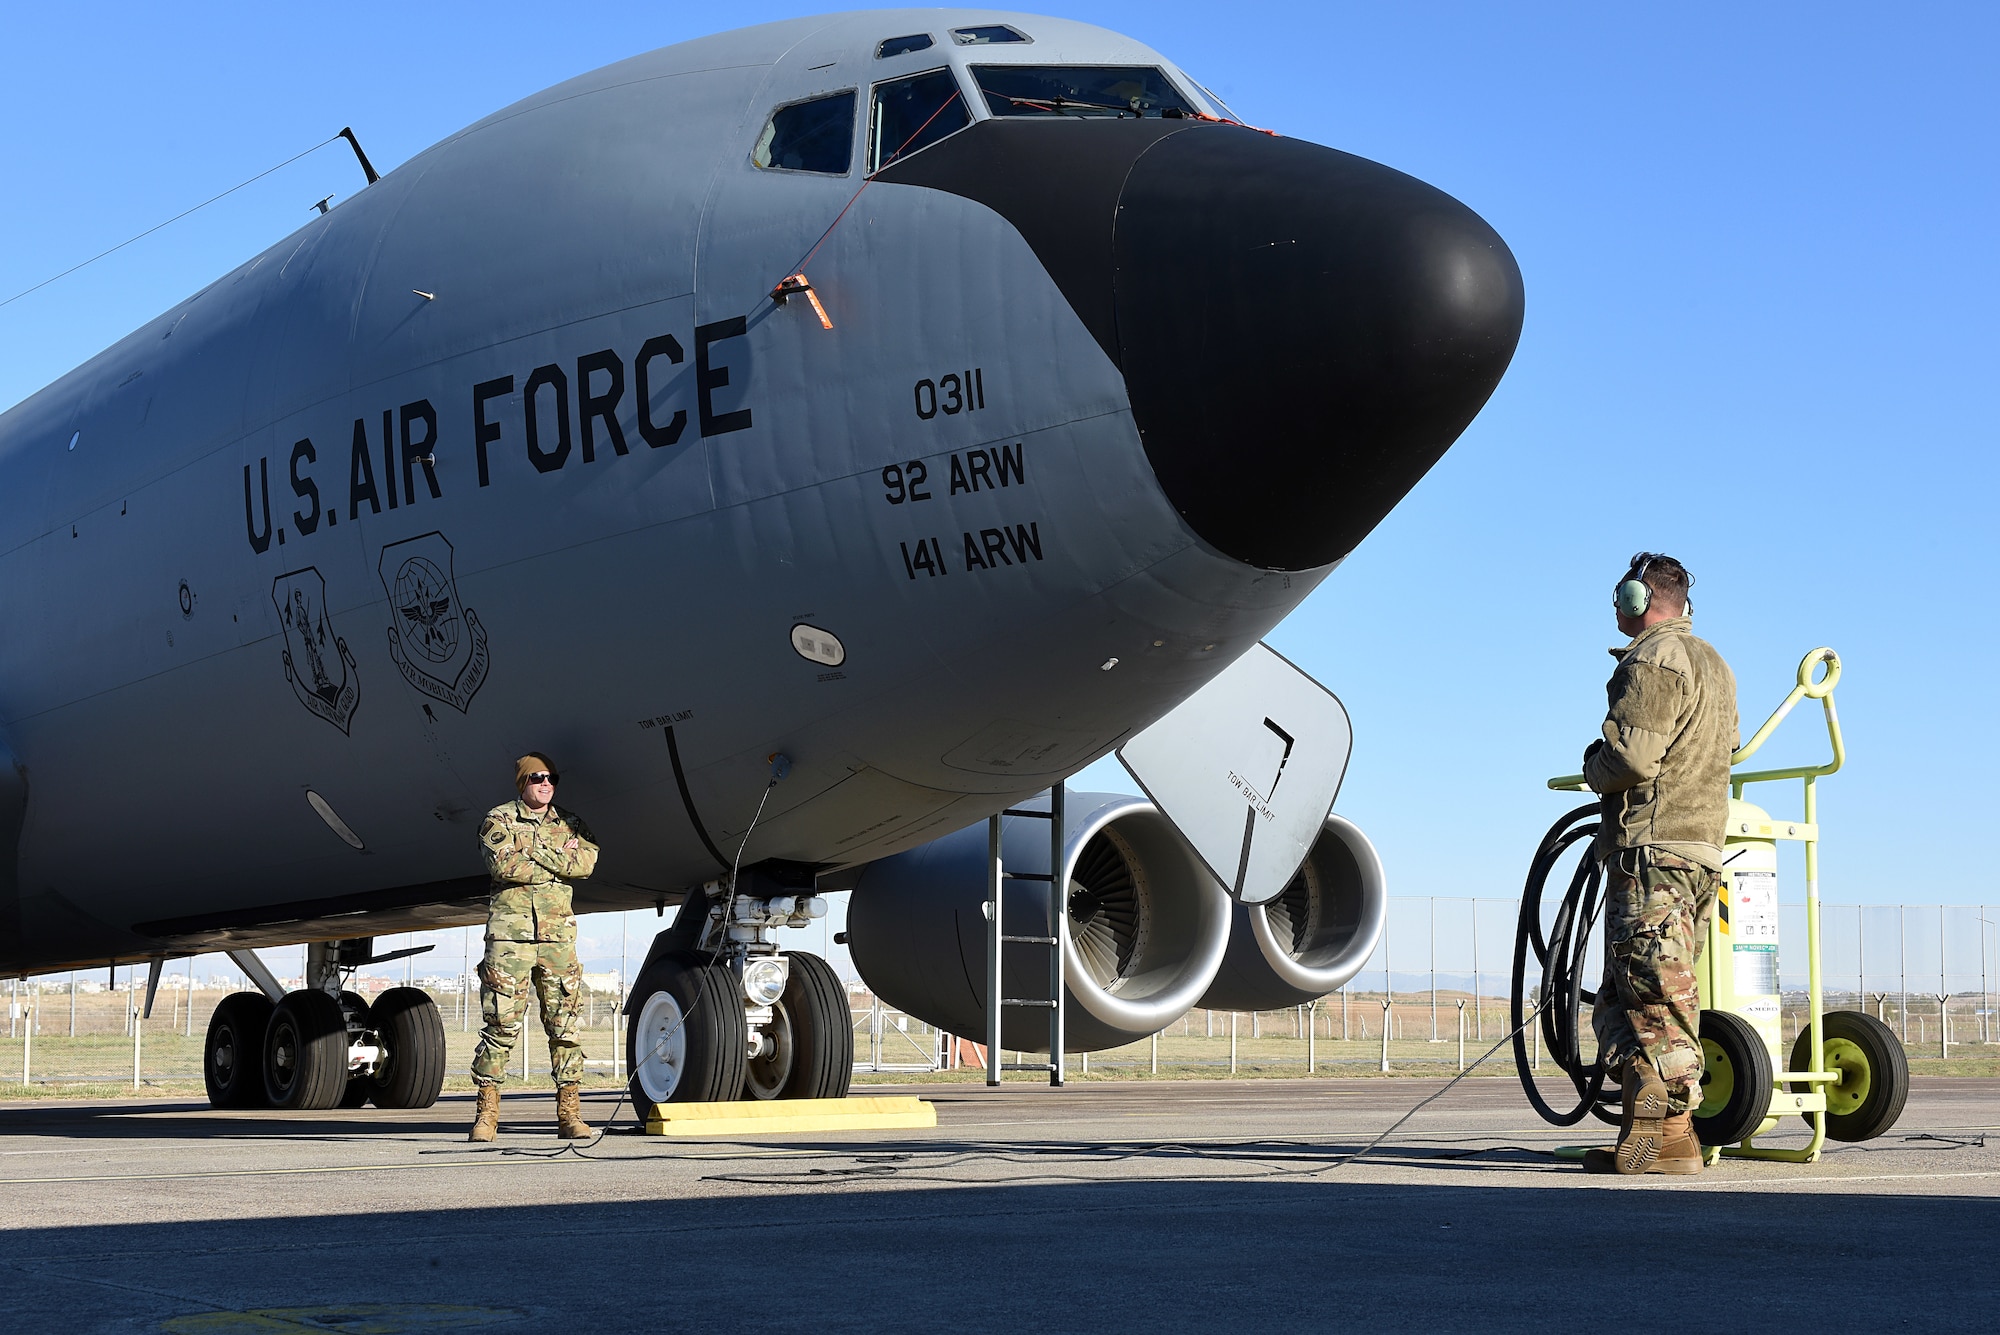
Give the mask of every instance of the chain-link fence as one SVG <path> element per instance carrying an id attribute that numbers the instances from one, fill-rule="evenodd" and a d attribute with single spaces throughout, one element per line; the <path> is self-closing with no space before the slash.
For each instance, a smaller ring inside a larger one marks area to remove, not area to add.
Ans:
<path id="1" fill-rule="evenodd" d="M 1123 1048 L 1070 1059 L 1074 1074 L 1240 1074 L 1457 1068 L 1506 1035 L 1517 902 L 1497 897 L 1391 897 L 1383 940 L 1350 986 L 1310 1006 L 1257 1014 L 1194 1010 L 1162 1031 Z M 151 1019 L 140 1019 L 146 979 L 144 966 L 8 982 L 7 1036 L 0 1043 L 0 1088 L 194 1091 L 200 1087 L 202 1037 L 220 997 L 249 985 L 240 975 L 207 972 L 212 956 L 166 969 Z M 1827 1008 L 1864 1009 L 1890 1024 L 1915 1059 L 2000 1057 L 1996 994 L 2000 992 L 2000 917 L 1986 906 L 1827 905 L 1822 908 L 1823 983 Z M 857 1071 L 867 1076 L 972 1075 L 985 1061 L 976 1036 L 954 1037 L 880 1002 L 858 983 L 850 991 Z M 469 976 L 415 977 L 406 966 L 402 976 L 362 977 L 354 985 L 367 997 L 396 982 L 423 988 L 436 998 L 445 1021 L 453 1085 L 463 1083 L 479 1028 L 477 980 Z M 609 1084 L 625 1078 L 618 973 L 587 975 L 583 1036 L 589 1084 Z M 1787 1043 L 1804 1020 L 1806 975 L 1804 907 L 1781 907 L 1780 975 Z M 546 1071 L 539 1017 L 530 1009 L 513 1069 L 540 1082 Z"/>
<path id="2" fill-rule="evenodd" d="M 1071 1072 L 1193 1074 L 1460 1069 L 1507 1035 L 1518 900 L 1441 896 L 1390 898 L 1383 939 L 1350 986 L 1310 1006 L 1255 1014 L 1194 1010 L 1156 1035 L 1119 1049 L 1072 1058 Z M 1995 1005 L 2000 986 L 2000 918 L 1983 906 L 1822 905 L 1823 1001 L 1827 1009 L 1860 1009 L 1876 1014 L 1901 1036 L 1913 1059 L 1994 1060 L 2000 1032 Z M 862 996 L 856 1018 L 857 1070 L 872 1073 L 971 1071 L 984 1065 L 982 1039 L 948 1036 Z M 1807 1016 L 1806 922 L 1803 904 L 1781 908 L 1782 1038 L 1790 1045 Z M 1602 954 L 1594 949 L 1585 976 L 1595 981 Z M 1529 956 L 1528 988 L 1539 981 Z M 1502 1074 L 1512 1067 L 1502 1060 L 1489 1068 Z"/>
<path id="3" fill-rule="evenodd" d="M 191 1093 L 201 1089 L 203 1043 L 209 1019 L 223 996 L 249 988 L 245 981 L 178 972 L 163 977 L 150 1018 L 144 1017 L 146 972 L 120 969 L 115 985 L 104 972 L 92 977 L 61 975 L 8 983 L 8 1024 L 0 1048 L 0 1094 L 74 1091 Z M 480 1026 L 477 984 L 458 978 L 412 979 L 438 1003 L 446 1032 L 450 1087 L 469 1086 L 469 1064 Z M 588 1084 L 609 1083 L 623 1074 L 617 988 L 586 988 L 581 1014 Z M 532 999 L 511 1069 L 517 1078 L 547 1079 L 547 1046 Z M 389 980 L 364 978 L 355 985 L 365 1000 L 379 994 Z"/>

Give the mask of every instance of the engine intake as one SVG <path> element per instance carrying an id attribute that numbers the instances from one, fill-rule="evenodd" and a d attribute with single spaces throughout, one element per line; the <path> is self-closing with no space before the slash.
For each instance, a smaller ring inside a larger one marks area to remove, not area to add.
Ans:
<path id="1" fill-rule="evenodd" d="M 1310 1002 L 1341 987 L 1363 967 L 1381 937 L 1386 911 L 1385 879 L 1379 855 L 1361 829 L 1342 817 L 1330 814 L 1304 864 L 1279 897 L 1263 905 L 1235 905 L 1228 949 L 1218 975 L 1198 1003 L 1206 1008 L 1241 1011 L 1271 1010 Z"/>
<path id="2" fill-rule="evenodd" d="M 1062 907 L 1068 918 L 1065 1047 L 1072 1051 L 1095 1051 L 1124 1045 L 1159 1030 L 1192 1007 L 1215 978 L 1230 937 L 1230 905 L 1226 892 L 1151 802 L 1123 795 L 1072 793 L 1066 797 Z M 848 942 L 856 968 L 883 1001 L 944 1029 L 982 1042 L 986 1031 L 987 825 L 983 822 L 868 866 L 854 884 L 848 912 Z M 1008 935 L 1053 935 L 1046 882 L 1009 879 L 1004 888 L 1004 930 Z M 1049 836 L 1045 821 L 1013 816 L 1002 821 L 1002 862 L 1012 872 L 1047 872 Z M 1011 942 L 1004 947 L 1003 975 L 1010 997 L 1047 997 L 1048 947 Z M 1002 1017 L 1002 1045 L 1026 1051 L 1048 1050 L 1046 1011 L 1010 1008 Z"/>

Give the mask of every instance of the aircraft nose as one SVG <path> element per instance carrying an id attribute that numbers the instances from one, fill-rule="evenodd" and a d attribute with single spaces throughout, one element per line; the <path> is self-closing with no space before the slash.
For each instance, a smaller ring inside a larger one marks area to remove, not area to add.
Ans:
<path id="1" fill-rule="evenodd" d="M 1201 538 L 1244 563 L 1288 571 L 1324 565 L 1350 552 L 1437 460 L 1482 408 L 1512 358 L 1523 320 L 1523 285 L 1517 262 L 1498 234 L 1476 213 L 1440 190 L 1380 164 L 1324 147 L 1229 126 L 1161 137 L 1137 157 L 1120 193 L 1114 235 L 1114 303 L 1119 359 L 1148 458 L 1167 497 Z"/>

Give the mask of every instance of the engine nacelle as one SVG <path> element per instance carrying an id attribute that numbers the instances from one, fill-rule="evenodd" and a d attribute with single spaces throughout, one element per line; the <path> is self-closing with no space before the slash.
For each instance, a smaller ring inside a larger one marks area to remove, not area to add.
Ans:
<path id="1" fill-rule="evenodd" d="M 1081 1052 L 1122 1046 L 1159 1030 L 1192 1007 L 1215 978 L 1230 937 L 1230 903 L 1226 891 L 1149 801 L 1119 794 L 1068 793 L 1061 902 L 1067 915 L 1065 1048 Z M 982 822 L 915 849 L 869 864 L 853 886 L 848 913 L 848 945 L 857 970 L 883 1001 L 950 1032 L 983 1042 L 986 1031 L 988 825 Z M 1046 882 L 1010 879 L 1003 889 L 1004 930 L 1010 936 L 1052 936 Z M 1003 865 L 1011 871 L 1043 873 L 1048 870 L 1050 842 L 1046 820 L 1006 816 L 1002 836 Z M 1003 978 L 1009 997 L 1047 998 L 1049 947 L 1011 942 L 1004 947 Z M 1010 1007 L 1002 1016 L 1002 1046 L 1025 1051 L 1048 1051 L 1047 1011 Z"/>
<path id="2" fill-rule="evenodd" d="M 1329 815 L 1303 866 L 1279 897 L 1263 905 L 1234 905 L 1229 945 L 1220 971 L 1198 1003 L 1206 1008 L 1240 1011 L 1272 1010 L 1310 1002 L 1341 987 L 1361 969 L 1379 941 L 1386 915 L 1385 877 L 1378 854 L 1361 829 L 1338 815 Z"/>

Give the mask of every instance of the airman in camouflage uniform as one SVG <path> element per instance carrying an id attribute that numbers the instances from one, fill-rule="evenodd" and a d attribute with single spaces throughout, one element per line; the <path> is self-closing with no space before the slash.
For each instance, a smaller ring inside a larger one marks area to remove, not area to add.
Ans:
<path id="1" fill-rule="evenodd" d="M 492 809 L 481 824 L 480 843 L 492 886 L 484 956 L 479 968 L 483 1030 L 471 1067 L 480 1098 L 471 1140 L 492 1140 L 497 1133 L 499 1088 L 522 1030 L 531 985 L 538 999 L 558 1095 L 558 1131 L 564 1138 L 584 1138 L 592 1134 L 580 1115 L 580 1087 L 584 1058 L 577 1032 L 584 987 L 576 953 L 571 881 L 587 878 L 595 868 L 599 850 L 583 820 L 552 802 L 558 776 L 545 756 L 530 753 L 517 763 L 518 799 Z"/>
<path id="2" fill-rule="evenodd" d="M 1619 610 L 1619 626 L 1632 642 L 1612 652 L 1619 662 L 1607 686 L 1609 706 L 1601 737 L 1585 751 L 1585 780 L 1603 797 L 1595 853 L 1606 864 L 1606 966 L 1592 1018 L 1604 1066 L 1619 1076 L 1624 1105 L 1618 1149 L 1589 1151 L 1584 1165 L 1593 1171 L 1699 1173 L 1702 1162 L 1690 1115 L 1700 1099 L 1699 995 L 1695 971 L 1705 939 L 1707 920 L 1721 885 L 1731 758 L 1739 738 L 1734 676 L 1715 648 L 1692 634 L 1686 593 L 1692 577 L 1671 557 L 1640 553 L 1627 576 L 1651 590 L 1641 613 Z"/>

